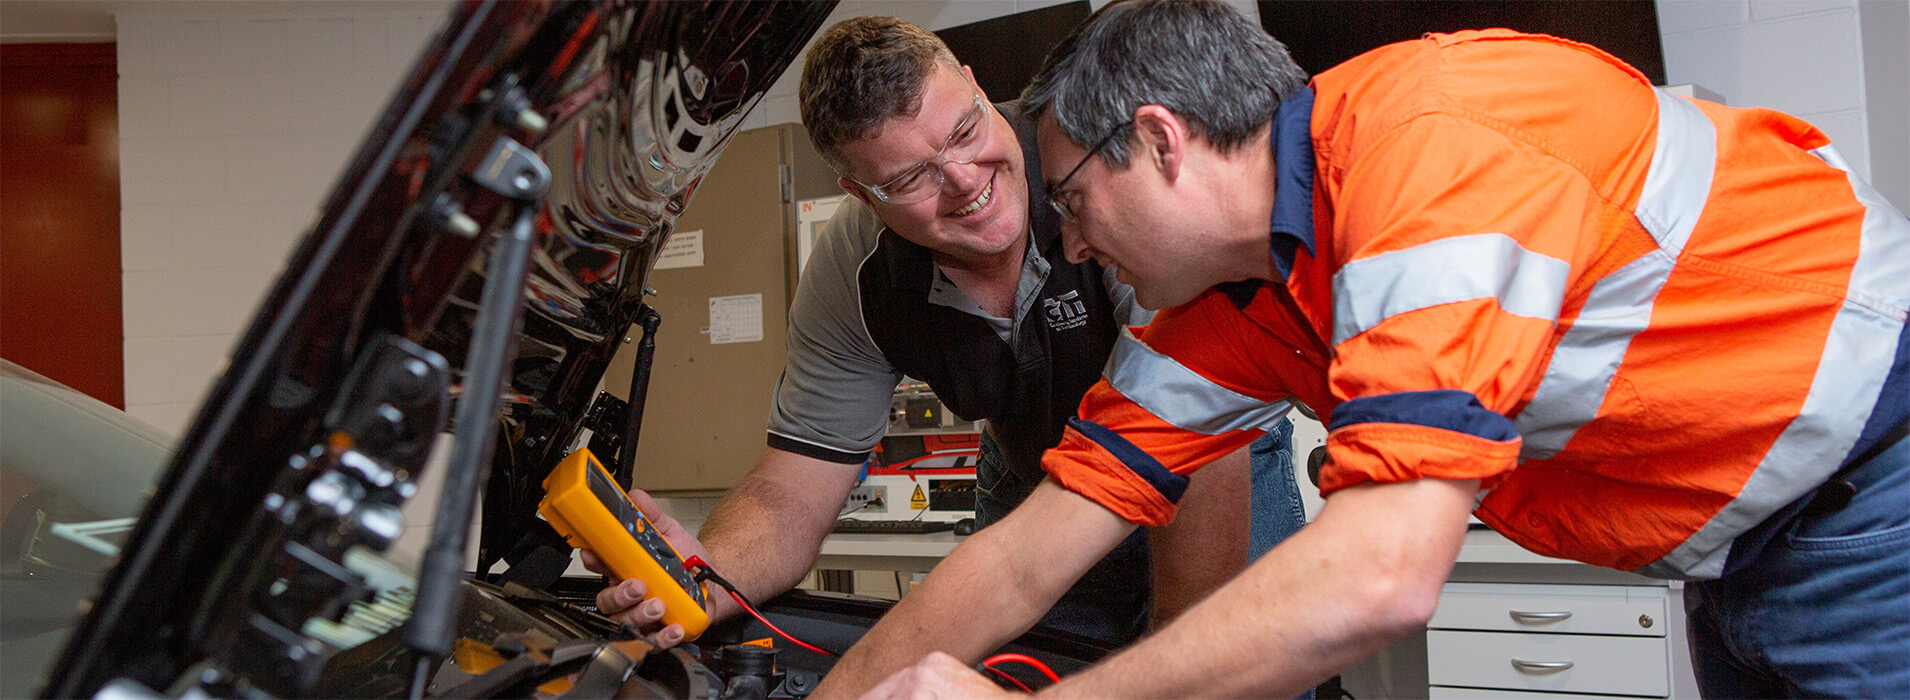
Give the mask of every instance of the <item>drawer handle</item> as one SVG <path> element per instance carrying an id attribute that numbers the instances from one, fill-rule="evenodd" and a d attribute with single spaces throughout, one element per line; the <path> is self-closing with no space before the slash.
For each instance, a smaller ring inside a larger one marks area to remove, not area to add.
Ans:
<path id="1" fill-rule="evenodd" d="M 1558 622 L 1570 618 L 1573 613 L 1569 611 L 1535 612 L 1513 610 L 1508 613 L 1513 619 L 1521 623 L 1534 624 Z"/>
<path id="2" fill-rule="evenodd" d="M 1519 660 L 1515 658 L 1511 660 L 1512 665 L 1521 672 L 1530 673 L 1555 673 L 1573 668 L 1575 663 L 1571 661 L 1552 661 L 1548 662 Z"/>

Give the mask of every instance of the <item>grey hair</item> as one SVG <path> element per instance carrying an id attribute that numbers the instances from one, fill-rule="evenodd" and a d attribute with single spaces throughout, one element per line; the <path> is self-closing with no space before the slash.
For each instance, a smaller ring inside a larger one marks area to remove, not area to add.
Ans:
<path id="1" fill-rule="evenodd" d="M 1132 0 L 1107 4 L 1053 50 L 1021 98 L 1024 112 L 1034 119 L 1050 113 L 1068 139 L 1086 149 L 1129 121 L 1137 108 L 1150 104 L 1161 105 L 1187 121 L 1195 134 L 1223 152 L 1238 148 L 1270 121 L 1277 105 L 1304 86 L 1308 76 L 1291 58 L 1285 46 L 1231 7 L 1217 0 Z M 1114 138 L 1100 153 L 1114 167 L 1125 167 L 1129 159 L 1128 138 Z"/>

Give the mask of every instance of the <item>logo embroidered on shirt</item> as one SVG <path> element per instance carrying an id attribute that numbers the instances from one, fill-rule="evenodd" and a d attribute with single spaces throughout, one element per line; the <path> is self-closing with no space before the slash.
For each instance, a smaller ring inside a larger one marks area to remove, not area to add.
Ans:
<path id="1" fill-rule="evenodd" d="M 1058 331 L 1068 330 L 1085 325 L 1088 319 L 1084 303 L 1079 300 L 1079 290 L 1068 292 L 1058 297 L 1051 297 L 1042 301 L 1044 312 L 1051 330 Z"/>

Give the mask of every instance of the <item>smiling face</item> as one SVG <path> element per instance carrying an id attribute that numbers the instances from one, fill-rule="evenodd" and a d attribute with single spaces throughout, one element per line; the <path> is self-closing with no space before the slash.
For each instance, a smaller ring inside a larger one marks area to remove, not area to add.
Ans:
<path id="1" fill-rule="evenodd" d="M 1028 199 L 1023 156 L 1013 128 L 991 105 L 983 109 L 975 138 L 982 140 L 970 163 L 948 161 L 944 147 L 964 136 L 964 120 L 975 114 L 976 97 L 982 94 L 966 70 L 955 70 L 937 62 L 924 79 L 920 104 L 915 113 L 887 120 L 867 138 L 840 146 L 839 156 L 847 170 L 839 181 L 846 191 L 868 204 L 880 219 L 904 238 L 958 262 L 980 262 L 1009 253 L 1026 237 Z M 938 165 L 944 179 L 939 189 L 922 201 L 901 203 L 885 201 L 857 182 L 884 185 L 927 163 L 927 167 L 915 174 L 933 183 Z"/>

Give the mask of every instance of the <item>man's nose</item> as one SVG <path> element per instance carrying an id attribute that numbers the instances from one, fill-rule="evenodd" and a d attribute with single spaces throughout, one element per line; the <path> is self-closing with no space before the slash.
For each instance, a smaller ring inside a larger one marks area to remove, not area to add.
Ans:
<path id="1" fill-rule="evenodd" d="M 1063 219 L 1061 223 L 1061 228 L 1064 246 L 1064 252 L 1068 261 L 1073 264 L 1080 264 L 1090 259 L 1091 255 L 1090 248 L 1081 232 L 1080 222 Z"/>
<path id="2" fill-rule="evenodd" d="M 958 194 L 968 194 L 984 181 L 987 169 L 970 161 L 966 163 L 948 161 L 940 165 L 943 174 L 945 191 Z"/>

